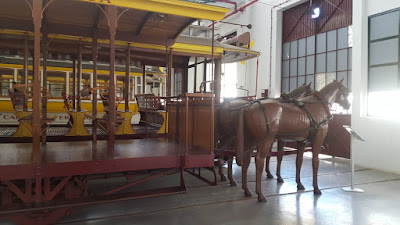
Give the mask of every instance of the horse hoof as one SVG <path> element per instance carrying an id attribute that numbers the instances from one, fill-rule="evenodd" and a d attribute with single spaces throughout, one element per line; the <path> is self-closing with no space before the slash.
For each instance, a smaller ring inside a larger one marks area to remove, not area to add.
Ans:
<path id="1" fill-rule="evenodd" d="M 221 181 L 227 181 L 227 178 L 225 176 L 221 176 Z"/>
<path id="2" fill-rule="evenodd" d="M 267 174 L 267 178 L 269 179 L 273 179 L 274 178 L 272 174 Z"/>
<path id="3" fill-rule="evenodd" d="M 237 186 L 237 182 L 234 180 L 232 181 L 230 181 L 230 185 L 233 186 Z"/>
<path id="4" fill-rule="evenodd" d="M 278 178 L 277 181 L 279 183 L 284 183 L 284 180 L 282 178 Z"/>
<path id="5" fill-rule="evenodd" d="M 253 197 L 253 194 L 249 191 L 245 191 L 245 193 L 244 193 L 246 197 Z"/>
<path id="6" fill-rule="evenodd" d="M 314 190 L 314 195 L 322 195 L 322 193 L 319 189 L 315 189 L 317 190 Z"/>
<path id="7" fill-rule="evenodd" d="M 302 184 L 298 184 L 297 187 L 298 190 L 305 190 L 305 188 Z"/>
<path id="8" fill-rule="evenodd" d="M 262 197 L 258 197 L 258 202 L 267 202 L 266 198 L 263 196 Z"/>

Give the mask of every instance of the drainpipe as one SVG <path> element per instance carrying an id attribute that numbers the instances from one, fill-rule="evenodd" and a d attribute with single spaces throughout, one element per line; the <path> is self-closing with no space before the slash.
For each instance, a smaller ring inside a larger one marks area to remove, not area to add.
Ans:
<path id="1" fill-rule="evenodd" d="M 268 91 L 269 89 L 269 95 L 271 94 L 272 86 L 272 46 L 273 28 L 273 13 L 272 15 L 273 9 L 274 9 L 293 0 L 287 0 L 271 8 L 270 15 L 271 26 L 270 33 L 270 60 L 269 77 L 269 86 Z"/>
<path id="2" fill-rule="evenodd" d="M 232 12 L 226 15 L 222 20 L 223 20 L 229 17 L 238 13 L 239 12 L 243 12 L 244 9 L 253 4 L 259 1 L 260 0 L 254 0 L 245 5 L 237 9 L 236 9 Z M 220 21 L 216 21 L 214 22 L 207 27 L 210 27 L 215 24 L 219 22 Z"/>

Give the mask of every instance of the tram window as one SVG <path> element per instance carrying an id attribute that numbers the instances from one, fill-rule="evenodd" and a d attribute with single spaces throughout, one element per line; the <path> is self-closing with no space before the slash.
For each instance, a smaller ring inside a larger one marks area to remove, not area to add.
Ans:
<path id="1" fill-rule="evenodd" d="M 140 76 L 136 77 L 135 88 L 135 94 L 142 94 L 142 77 L 138 77 Z"/>
<path id="2" fill-rule="evenodd" d="M 6 77 L 11 76 L 9 75 L 1 75 L 0 81 L 1 89 L 1 96 L 8 96 L 8 92 L 9 90 L 12 86 L 12 81 L 13 83 L 12 79 Z"/>
<path id="3" fill-rule="evenodd" d="M 47 77 L 47 84 L 51 98 L 61 98 L 62 96 L 62 92 L 65 92 L 65 88 L 66 86 L 65 81 L 66 83 L 65 74 L 66 73 L 54 72 L 48 72 Z"/>

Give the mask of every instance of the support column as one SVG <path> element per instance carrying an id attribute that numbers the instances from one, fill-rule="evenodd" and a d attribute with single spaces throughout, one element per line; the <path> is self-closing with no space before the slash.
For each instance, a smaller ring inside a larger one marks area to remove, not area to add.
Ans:
<path id="1" fill-rule="evenodd" d="M 26 85 L 28 84 L 28 75 L 29 71 L 28 69 L 29 63 L 28 59 L 29 57 L 28 42 L 28 38 L 29 37 L 25 36 L 24 43 L 24 57 L 23 74 L 23 84 Z M 27 97 L 25 96 L 24 95 L 23 104 L 23 111 L 27 111 L 28 101 Z"/>
<path id="2" fill-rule="evenodd" d="M 171 85 L 172 77 L 173 58 L 172 51 L 170 51 L 170 53 L 168 55 L 167 73 L 167 81 L 166 90 L 166 94 L 168 97 L 172 95 Z"/>
<path id="3" fill-rule="evenodd" d="M 96 35 L 94 35 L 92 45 L 93 66 L 93 84 L 92 88 L 94 88 L 92 94 L 93 95 L 92 108 L 93 109 L 92 114 L 93 118 L 97 117 L 97 102 L 98 98 L 97 81 L 97 58 L 98 54 L 97 41 Z M 92 141 L 93 143 L 97 142 L 97 122 L 93 119 L 92 124 Z"/>
<path id="4" fill-rule="evenodd" d="M 110 55 L 109 78 L 109 95 L 108 104 L 109 110 L 108 133 L 108 157 L 112 157 L 114 152 L 115 134 L 116 109 L 116 105 L 115 101 L 116 97 L 115 80 L 115 40 L 117 25 L 117 6 L 107 6 L 107 12 L 109 21 L 110 43 L 109 47 L 110 49 Z"/>
<path id="5" fill-rule="evenodd" d="M 195 57 L 194 68 L 194 91 L 192 92 L 196 93 L 197 91 L 197 87 L 196 89 L 197 83 L 197 57 Z"/>
<path id="6" fill-rule="evenodd" d="M 217 104 L 221 103 L 220 102 L 221 92 L 221 84 L 222 66 L 222 60 L 220 59 L 216 59 L 215 62 L 215 70 L 214 75 L 215 73 L 214 84 L 215 102 Z"/>
<path id="7" fill-rule="evenodd" d="M 47 85 L 47 68 L 48 50 L 47 52 L 48 37 L 47 33 L 44 29 L 42 36 L 42 50 L 43 60 L 42 64 L 43 70 L 43 77 L 42 86 L 44 91 L 42 94 L 42 117 L 43 119 L 47 118 L 47 96 L 48 92 Z M 41 137 L 42 137 L 42 144 L 46 144 L 47 139 L 46 132 L 44 132 Z M 42 124 L 42 129 L 46 129 L 47 124 Z"/>
<path id="8" fill-rule="evenodd" d="M 207 81 L 207 58 L 204 58 L 204 63 L 203 61 L 204 65 L 203 63 L 204 68 L 203 73 L 203 82 Z M 207 92 L 207 88 L 205 87 L 207 87 L 206 83 L 204 83 L 204 87 L 202 88 L 204 88 L 204 92 Z"/>
<path id="9" fill-rule="evenodd" d="M 37 164 L 41 163 L 40 138 L 41 133 L 40 114 L 40 102 L 41 92 L 40 75 L 41 77 L 40 70 L 40 32 L 42 17 L 42 0 L 33 0 L 32 14 L 34 27 L 34 61 L 33 65 L 34 71 L 33 78 L 32 105 L 33 111 L 32 132 L 33 146 L 32 159 L 33 163 Z M 40 193 L 37 197 L 40 198 Z"/>
<path id="10" fill-rule="evenodd" d="M 125 112 L 129 112 L 129 101 L 130 77 L 130 49 L 130 44 L 128 44 L 126 58 L 126 66 L 125 71 L 126 69 L 125 80 L 124 96 L 125 104 Z"/>
<path id="11" fill-rule="evenodd" d="M 81 112 L 81 92 L 82 86 L 81 88 L 82 80 L 82 43 L 79 43 L 78 50 L 78 55 L 77 72 L 77 86 L 76 84 L 77 90 L 77 112 Z"/>
<path id="12" fill-rule="evenodd" d="M 142 63 L 142 79 L 143 77 L 142 82 L 142 93 L 145 94 L 146 94 L 146 68 L 144 63 Z"/>

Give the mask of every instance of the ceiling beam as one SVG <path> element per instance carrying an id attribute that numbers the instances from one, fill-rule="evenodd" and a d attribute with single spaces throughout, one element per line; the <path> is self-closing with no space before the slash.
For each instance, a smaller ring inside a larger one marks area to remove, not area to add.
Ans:
<path id="1" fill-rule="evenodd" d="M 136 31 L 136 35 L 140 35 L 141 32 L 143 28 L 146 23 L 150 18 L 153 14 L 153 12 L 148 12 L 143 19 L 139 25 Z"/>

